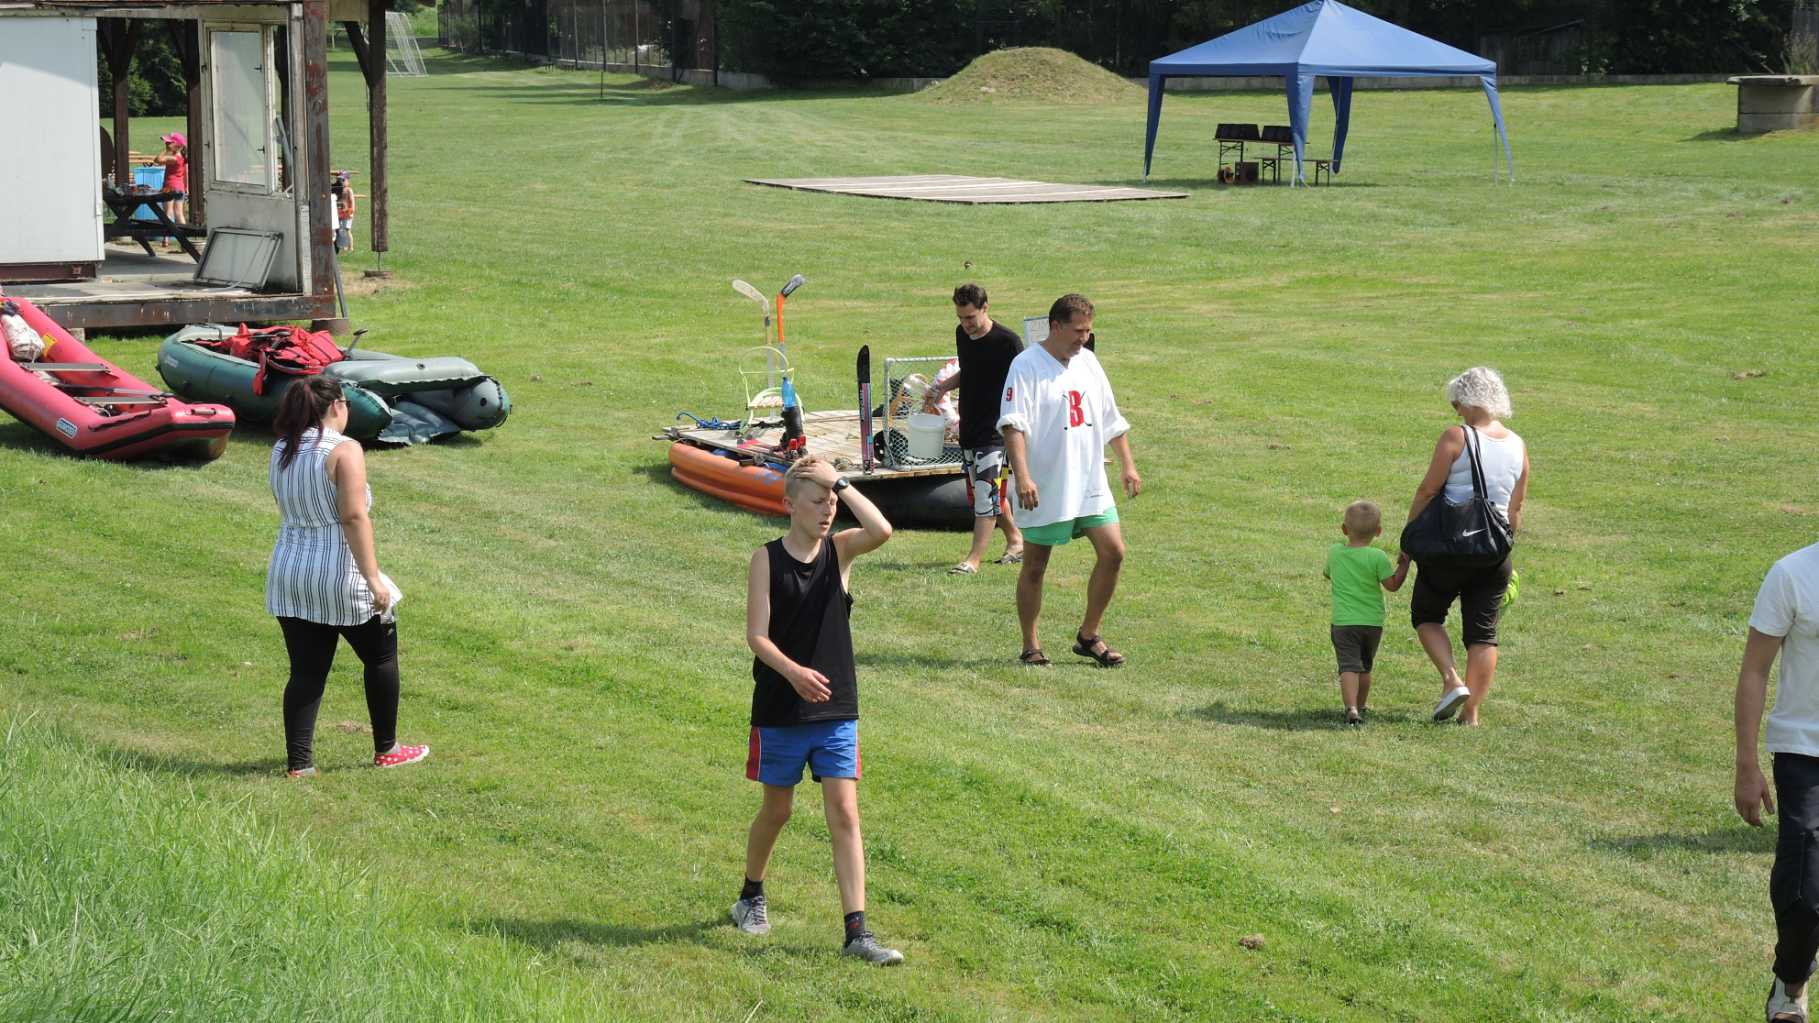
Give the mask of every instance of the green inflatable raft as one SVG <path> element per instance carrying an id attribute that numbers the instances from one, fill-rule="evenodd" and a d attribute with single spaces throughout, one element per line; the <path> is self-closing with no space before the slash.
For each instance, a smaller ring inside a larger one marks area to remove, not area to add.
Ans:
<path id="1" fill-rule="evenodd" d="M 467 430 L 489 429 L 503 423 L 510 413 L 510 401 L 501 385 L 467 360 L 454 357 L 412 358 L 356 349 L 323 370 L 323 374 L 339 381 L 350 406 L 346 434 L 358 440 L 408 445 Z M 254 394 L 255 363 L 193 344 L 232 336 L 239 328 L 215 324 L 188 326 L 167 337 L 160 347 L 156 367 L 169 389 L 187 400 L 217 402 L 231 406 L 242 421 L 271 422 L 282 394 L 300 378 L 268 373 L 266 393 Z"/>

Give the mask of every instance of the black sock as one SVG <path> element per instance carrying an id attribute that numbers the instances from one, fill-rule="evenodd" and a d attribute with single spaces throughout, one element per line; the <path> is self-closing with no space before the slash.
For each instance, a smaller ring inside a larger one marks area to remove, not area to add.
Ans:
<path id="1" fill-rule="evenodd" d="M 849 942 L 866 930 L 863 910 L 845 914 L 844 920 L 845 924 L 845 940 Z"/>
<path id="2" fill-rule="evenodd" d="M 739 897 L 742 900 L 748 900 L 764 894 L 762 880 L 753 880 L 746 878 Z"/>

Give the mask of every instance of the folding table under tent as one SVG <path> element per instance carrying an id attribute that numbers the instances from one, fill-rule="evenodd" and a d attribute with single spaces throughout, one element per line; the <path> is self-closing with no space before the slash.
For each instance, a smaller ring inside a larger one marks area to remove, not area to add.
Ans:
<path id="1" fill-rule="evenodd" d="M 1513 160 L 1500 108 L 1494 62 L 1423 36 L 1332 0 L 1314 0 L 1291 10 L 1151 62 L 1144 167 L 1145 180 L 1149 175 L 1166 79 L 1177 77 L 1279 76 L 1285 79 L 1295 158 L 1295 183 L 1305 183 L 1302 166 L 1315 76 L 1326 76 L 1336 112 L 1330 170 L 1340 173 L 1355 77 L 1404 77 L 1477 76 L 1486 95 L 1509 177 L 1513 182 Z"/>

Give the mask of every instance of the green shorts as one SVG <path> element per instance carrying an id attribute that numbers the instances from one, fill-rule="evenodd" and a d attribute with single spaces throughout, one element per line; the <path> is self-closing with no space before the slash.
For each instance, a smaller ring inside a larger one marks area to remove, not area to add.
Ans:
<path id="1" fill-rule="evenodd" d="M 1053 547 L 1065 545 L 1073 539 L 1085 535 L 1086 530 L 1118 523 L 1120 518 L 1115 506 L 1102 513 L 1063 520 L 1040 526 L 1023 527 L 1022 532 L 1026 542 Z"/>

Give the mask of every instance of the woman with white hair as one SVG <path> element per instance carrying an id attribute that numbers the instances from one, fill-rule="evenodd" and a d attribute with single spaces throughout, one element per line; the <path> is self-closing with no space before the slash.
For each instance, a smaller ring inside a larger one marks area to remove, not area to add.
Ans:
<path id="1" fill-rule="evenodd" d="M 1425 651 L 1441 675 L 1442 696 L 1432 715 L 1437 722 L 1457 715 L 1461 725 L 1479 725 L 1479 709 L 1491 687 L 1498 656 L 1497 627 L 1513 571 L 1509 557 L 1490 566 L 1459 566 L 1433 562 L 1418 565 L 1410 605 L 1411 621 Z M 1508 392 L 1500 375 L 1491 368 L 1473 367 L 1448 382 L 1444 393 L 1464 424 L 1448 427 L 1439 437 L 1427 472 L 1417 489 L 1407 517 L 1412 522 L 1436 498 L 1460 505 L 1474 497 L 1472 462 L 1467 450 L 1467 432 L 1474 434 L 1472 446 L 1477 449 L 1489 501 L 1506 517 L 1513 533 L 1518 529 L 1529 477 L 1529 462 L 1525 442 L 1500 421 L 1512 414 Z M 1459 601 L 1467 663 L 1465 678 L 1461 679 L 1444 624 L 1453 601 Z"/>

